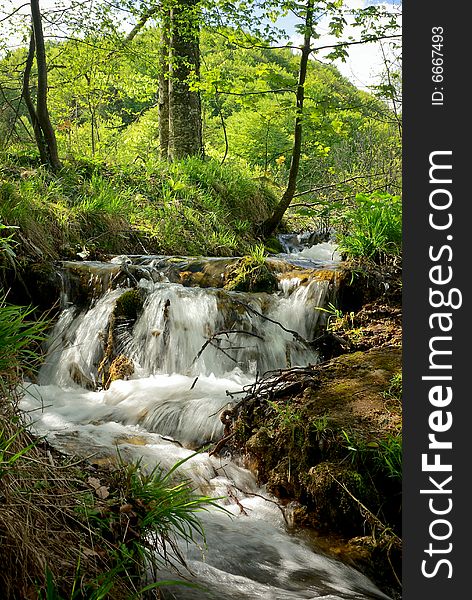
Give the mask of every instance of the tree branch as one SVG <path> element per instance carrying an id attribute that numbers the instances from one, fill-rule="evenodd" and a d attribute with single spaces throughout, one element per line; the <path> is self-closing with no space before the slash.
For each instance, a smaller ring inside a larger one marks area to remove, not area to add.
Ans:
<path id="1" fill-rule="evenodd" d="M 351 181 L 359 179 L 366 179 L 381 176 L 388 175 L 385 173 L 376 173 L 374 174 L 370 174 L 354 176 L 337 183 L 323 185 L 315 188 L 294 194 L 294 198 L 302 196 L 324 190 L 326 189 L 335 188 Z M 291 206 L 297 206 L 292 204 Z"/>
<path id="2" fill-rule="evenodd" d="M 316 52 L 321 50 L 342 47 L 370 43 L 386 39 L 399 38 L 403 37 L 399 34 L 395 34 L 397 35 L 381 36 L 369 38 L 362 40 L 347 42 L 342 42 L 335 44 L 316 47 L 310 49 L 310 52 Z"/>

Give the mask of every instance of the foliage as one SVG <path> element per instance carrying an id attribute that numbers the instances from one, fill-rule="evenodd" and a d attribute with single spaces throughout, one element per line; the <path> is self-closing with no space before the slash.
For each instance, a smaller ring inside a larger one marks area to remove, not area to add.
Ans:
<path id="1" fill-rule="evenodd" d="M 8 233 L 12 230 L 14 231 L 15 227 L 7 226 L 0 222 L 0 268 L 3 266 L 10 266 L 15 265 L 15 253 L 14 248 L 16 244 L 14 237 L 14 233 Z"/>
<path id="2" fill-rule="evenodd" d="M 402 438 L 401 433 L 389 434 L 383 439 L 379 439 L 374 442 L 367 441 L 343 430 L 342 432 L 345 442 L 345 446 L 352 464 L 358 467 L 361 465 L 368 471 L 374 474 L 379 472 L 385 476 L 394 479 L 399 483 L 402 477 Z"/>
<path id="3" fill-rule="evenodd" d="M 389 387 L 384 393 L 384 397 L 388 399 L 392 399 L 401 402 L 402 398 L 402 371 L 393 376 L 389 383 Z"/>
<path id="4" fill-rule="evenodd" d="M 171 164 L 152 159 L 142 168 L 137 166 L 125 168 L 107 166 L 95 160 L 69 163 L 55 178 L 36 165 L 27 168 L 18 166 L 16 156 L 9 156 L 0 172 L 0 222 L 20 228 L 22 235 L 31 241 L 31 247 L 17 246 L 18 256 L 33 248 L 42 256 L 75 258 L 85 249 L 88 256 L 93 255 L 96 248 L 112 253 L 138 253 L 228 255 L 249 250 L 255 241 L 255 225 L 267 216 L 276 198 L 271 187 L 243 165 L 220 166 L 216 161 L 191 159 Z"/>
<path id="5" fill-rule="evenodd" d="M 267 266 L 265 256 L 265 249 L 264 245 L 256 245 L 252 250 L 250 254 L 239 259 L 235 264 L 228 267 L 225 273 L 225 282 L 224 287 L 226 290 L 243 291 L 250 291 L 254 292 L 261 291 L 272 291 L 278 287 L 277 279 L 275 275 Z"/>
<path id="6" fill-rule="evenodd" d="M 153 26 L 143 30 L 130 44 L 117 43 L 116 35 L 95 31 L 86 39 L 50 42 L 48 46 L 49 74 L 49 104 L 62 156 L 77 159 L 94 158 L 127 169 L 134 165 L 148 174 L 162 168 L 158 160 L 158 111 L 156 97 L 159 75 L 159 29 Z M 207 26 L 201 30 L 202 67 L 198 86 L 202 99 L 206 153 L 220 162 L 226 154 L 226 139 L 229 149 L 224 163 L 230 173 L 242 161 L 280 187 L 285 185 L 289 167 L 295 114 L 294 102 L 299 58 L 288 49 L 276 50 L 257 46 L 266 45 L 263 39 L 252 37 L 238 29 Z M 323 203 L 343 203 L 357 194 L 381 188 L 395 195 L 401 187 L 401 151 L 397 117 L 383 101 L 357 89 L 338 73 L 334 66 L 309 60 L 303 121 L 304 132 L 298 189 L 306 206 L 291 208 L 289 214 L 318 219 L 329 219 L 333 214 Z M 18 118 L 15 123 L 16 100 L 12 91 L 11 107 L 7 104 L 0 116 L 0 126 L 4 131 L 5 147 L 14 151 L 32 147 L 32 139 L 20 104 Z M 11 52 L 0 61 L 0 86 L 19 92 L 25 49 L 19 49 Z M 223 245 L 231 246 L 227 237 Z"/>
<path id="7" fill-rule="evenodd" d="M 356 196 L 355 204 L 347 213 L 345 217 L 345 231 L 339 238 L 340 251 L 354 258 L 365 257 L 380 262 L 391 256 L 398 256 L 401 252 L 402 228 L 402 209 L 400 197 L 387 194 L 375 193 L 367 195 L 360 194 Z"/>
<path id="8" fill-rule="evenodd" d="M 48 323 L 42 321 L 32 321 L 27 319 L 33 314 L 33 308 L 24 308 L 8 304 L 4 296 L 0 301 L 0 377 L 2 381 L 8 381 L 11 375 L 15 374 L 20 365 L 31 368 L 40 358 L 33 347 L 45 339 L 43 333 Z"/>

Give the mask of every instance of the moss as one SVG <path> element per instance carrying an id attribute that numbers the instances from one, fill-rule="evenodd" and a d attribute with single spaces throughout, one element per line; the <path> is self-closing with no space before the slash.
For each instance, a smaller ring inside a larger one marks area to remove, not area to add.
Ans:
<path id="1" fill-rule="evenodd" d="M 115 314 L 116 317 L 123 317 L 129 320 L 136 320 L 142 309 L 143 305 L 143 300 L 138 290 L 135 289 L 124 292 L 116 301 Z"/>
<path id="2" fill-rule="evenodd" d="M 245 256 L 227 269 L 225 275 L 225 280 L 224 289 L 231 291 L 238 291 L 261 292 L 259 291 L 271 292 L 276 290 L 278 286 L 278 282 L 277 278 L 274 274 L 267 266 L 265 262 L 250 256 Z"/>
<path id="3" fill-rule="evenodd" d="M 122 379 L 126 379 L 134 373 L 134 365 L 132 361 L 123 355 L 118 355 L 112 362 L 109 369 L 109 377 L 110 383 L 116 380 Z"/>
<path id="4" fill-rule="evenodd" d="M 284 250 L 282 245 L 276 236 L 271 236 L 265 240 L 265 246 L 268 252 L 272 254 L 278 254 L 283 252 Z"/>

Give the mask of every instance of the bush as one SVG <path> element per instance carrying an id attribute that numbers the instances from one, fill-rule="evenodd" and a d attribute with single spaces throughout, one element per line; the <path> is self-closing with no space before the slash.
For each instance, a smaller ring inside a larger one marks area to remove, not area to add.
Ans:
<path id="1" fill-rule="evenodd" d="M 340 251 L 353 258 L 366 258 L 381 262 L 392 256 L 399 256 L 401 252 L 402 236 L 402 209 L 400 197 L 387 194 L 374 193 L 369 195 L 360 194 L 356 196 L 355 205 L 345 216 L 346 228 L 339 240 Z"/>

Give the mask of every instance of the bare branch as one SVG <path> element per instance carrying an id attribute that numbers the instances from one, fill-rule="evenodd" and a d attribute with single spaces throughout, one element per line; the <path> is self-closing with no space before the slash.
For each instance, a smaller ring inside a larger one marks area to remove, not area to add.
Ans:
<path id="1" fill-rule="evenodd" d="M 27 6 L 29 6 L 29 2 L 27 2 L 18 7 L 9 14 L 4 17 L 1 20 L 0 18 L 0 23 L 1 23 L 7 20 L 23 8 Z"/>
<path id="2" fill-rule="evenodd" d="M 374 174 L 358 175 L 344 180 L 340 182 L 337 182 L 332 184 L 328 184 L 314 188 L 301 192 L 294 194 L 294 198 L 303 196 L 308 194 L 313 193 L 327 189 L 335 188 L 351 181 L 359 179 L 367 179 L 379 176 L 384 176 L 388 173 L 376 173 Z M 291 206 L 295 206 L 293 203 Z"/>

